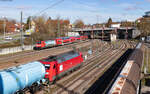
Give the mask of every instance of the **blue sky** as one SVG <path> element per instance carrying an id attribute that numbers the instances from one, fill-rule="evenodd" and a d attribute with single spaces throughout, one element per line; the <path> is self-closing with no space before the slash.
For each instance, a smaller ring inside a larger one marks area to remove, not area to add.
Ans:
<path id="1" fill-rule="evenodd" d="M 142 16 L 142 14 L 143 16 L 145 11 L 149 11 L 150 7 L 150 0 L 65 0 L 62 2 L 53 7 L 48 9 L 40 14 L 38 13 L 42 10 L 52 5 L 57 2 L 62 1 L 60 0 L 5 0 L 0 0 L 0 17 L 1 19 L 4 15 L 5 16 L 9 18 L 17 19 L 19 22 L 20 16 L 20 11 L 23 11 L 23 18 L 27 18 L 25 17 L 36 15 L 36 16 L 45 15 L 50 16 L 53 18 L 55 18 L 59 16 L 62 18 L 66 19 L 70 19 L 72 23 L 73 21 L 77 19 L 81 19 L 87 24 L 92 24 L 98 22 L 105 22 L 110 17 L 114 20 L 112 21 L 130 20 L 132 21 Z"/>

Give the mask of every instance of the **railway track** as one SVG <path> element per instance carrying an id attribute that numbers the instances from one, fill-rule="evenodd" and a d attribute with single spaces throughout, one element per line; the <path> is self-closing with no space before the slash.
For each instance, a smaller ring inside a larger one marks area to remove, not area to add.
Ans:
<path id="1" fill-rule="evenodd" d="M 108 63 L 110 66 L 110 61 L 117 55 L 114 53 L 119 53 L 121 51 L 117 50 L 117 52 L 115 50 L 113 51 L 103 59 L 99 59 L 95 60 L 93 65 L 89 68 L 83 71 L 85 72 L 83 74 L 79 74 L 81 75 L 73 81 L 71 81 L 73 82 L 67 85 L 64 86 L 69 87 L 68 90 L 62 90 L 56 93 L 59 94 L 67 94 L 69 91 L 69 94 L 79 94 L 84 92 L 87 88 L 84 87 L 87 86 L 94 78 L 95 80 L 95 78 L 100 72 L 98 71 L 106 68 L 104 68 Z M 123 47 L 122 45 L 119 49 L 122 50 L 120 49 L 125 47 L 125 46 Z M 100 67 L 97 67 L 98 66 Z"/>
<path id="2" fill-rule="evenodd" d="M 117 55 L 116 53 L 120 54 L 120 50 L 121 52 L 124 48 L 126 48 L 130 47 L 130 45 L 126 43 L 123 44 L 125 45 L 122 45 L 119 49 L 119 50 L 116 50 L 112 51 L 113 48 L 115 48 L 111 46 L 110 48 L 105 50 L 104 52 L 97 54 L 89 59 L 88 62 L 85 63 L 83 67 L 79 70 L 73 73 L 67 77 L 66 77 L 63 79 L 59 81 L 57 81 L 57 83 L 55 85 L 51 86 L 51 90 L 50 88 L 51 94 L 53 94 L 55 91 L 55 94 L 63 94 L 67 93 L 68 94 L 68 92 L 72 94 L 73 93 L 78 93 L 79 90 L 80 91 L 81 91 L 81 87 L 79 86 L 82 86 L 82 89 L 86 89 L 81 85 L 85 85 L 85 81 L 86 82 L 90 83 L 90 80 L 91 82 L 98 74 L 99 76 L 98 72 L 96 73 L 97 70 L 101 70 L 102 68 L 106 66 L 110 66 L 111 64 L 108 62 L 112 61 L 113 58 L 117 57 L 116 55 Z M 92 77 L 93 72 L 96 75 Z M 94 78 L 91 80 L 88 79 L 90 78 L 92 78 L 90 77 Z M 75 90 L 76 92 L 75 92 L 71 90 Z M 120 55 L 117 56 L 119 57 Z M 86 84 L 87 87 L 87 83 Z M 98 61 L 95 61 L 96 60 Z M 100 61 L 102 62 L 99 62 Z M 89 75 L 91 76 L 88 76 Z"/>
<path id="3" fill-rule="evenodd" d="M 21 64 L 24 64 L 28 62 L 41 59 L 51 55 L 54 55 L 66 52 L 72 50 L 72 47 L 76 45 L 78 46 L 76 46 L 77 48 L 86 47 L 88 45 L 90 45 L 90 41 L 88 40 L 89 41 L 84 41 L 79 43 L 69 44 L 71 45 L 66 45 L 62 46 L 49 49 L 42 50 L 38 51 L 29 52 L 27 53 L 23 53 L 18 55 L 6 57 L 0 58 L 0 69 L 3 69 L 8 68 L 13 66 L 17 66 Z"/>
<path id="4" fill-rule="evenodd" d="M 127 43 L 126 42 L 122 42 L 122 44 L 118 49 L 114 49 L 114 45 L 108 46 L 108 48 L 106 43 L 106 47 L 105 50 L 100 53 L 96 52 L 100 49 L 95 49 L 95 51 L 93 51 L 95 55 L 96 56 L 91 56 L 85 63 L 84 61 L 83 67 L 78 71 L 73 72 L 74 75 L 70 76 L 72 77 L 65 77 L 65 80 L 64 81 L 60 80 L 59 82 L 62 82 L 54 84 L 58 87 L 57 92 L 53 92 L 53 93 L 62 94 L 66 94 L 66 93 L 68 94 L 68 92 L 72 94 L 73 93 L 82 93 L 86 91 L 84 90 L 88 89 L 84 86 L 88 86 L 89 83 L 98 76 L 99 76 L 99 70 L 102 70 L 102 73 L 109 65 L 110 67 L 111 63 L 113 63 L 112 59 L 115 59 L 120 56 L 122 52 L 120 52 L 125 50 L 123 49 L 129 48 L 127 47 L 131 45 L 127 45 Z M 80 46 L 84 46 L 80 44 L 79 43 L 78 48 L 80 48 Z M 7 63 L 9 64 L 4 67 L 8 66 L 6 67 L 8 67 L 10 63 Z M 66 47 L 64 49 L 62 48 L 63 51 Z M 51 86 L 54 87 L 55 89 L 55 86 Z M 87 45 L 86 42 L 85 44 Z M 67 81 L 70 80 L 69 82 Z M 68 48 L 70 48 L 69 46 Z M 57 51 L 59 51 L 58 49 Z M 64 83 L 62 84 L 60 83 Z"/>
<path id="5" fill-rule="evenodd" d="M 1 56 L 0 61 L 0 62 L 8 60 L 6 61 L 8 61 L 15 58 L 19 58 L 20 56 L 24 56 L 29 55 L 36 54 L 49 51 L 50 50 L 62 49 L 67 47 L 68 48 L 77 44 L 81 44 L 89 41 L 88 39 L 88 41 L 84 41 L 71 44 L 60 46 L 52 48 L 40 50 L 35 50 L 37 51 L 34 50 L 30 52 L 20 53 L 19 55 L 17 54 L 15 55 L 11 54 L 8 58 L 7 55 L 3 56 Z"/>
<path id="6" fill-rule="evenodd" d="M 117 76 L 116 73 L 118 74 L 121 70 L 123 67 L 125 63 L 122 63 L 124 62 L 126 61 L 132 51 L 131 50 L 127 50 L 124 54 L 124 55 L 119 58 L 117 62 L 116 62 L 106 71 L 104 75 L 101 75 L 103 76 L 99 78 L 92 86 L 93 87 L 91 87 L 84 93 L 87 94 L 94 94 L 92 93 L 97 94 L 106 94 L 107 92 L 107 90 L 106 90 L 108 86 L 110 86 L 113 81 L 112 81 L 115 76 Z M 121 63 L 122 62 L 119 61 L 124 61 Z"/>
<path id="7" fill-rule="evenodd" d="M 109 46 L 108 44 L 103 45 L 105 46 L 106 49 L 103 50 L 103 51 L 100 51 L 100 53 L 97 52 L 97 50 L 96 50 L 93 52 L 95 55 L 93 56 L 91 56 L 86 60 L 86 63 L 84 62 L 83 67 L 81 67 L 81 70 L 83 70 L 87 66 L 91 65 L 90 62 L 94 61 L 96 58 L 98 58 L 98 57 L 103 55 L 107 53 L 105 51 L 110 50 L 111 48 L 114 48 Z M 76 71 L 67 76 L 66 76 L 62 79 L 57 81 L 59 83 L 66 83 L 66 80 L 70 79 L 71 80 L 73 76 L 78 75 L 79 71 Z M 56 89 L 55 86 L 56 86 L 56 84 L 50 88 L 55 88 Z M 57 87 L 57 88 L 59 88 Z M 94 58 L 95 58 L 95 59 Z M 87 61 L 88 61 L 88 62 Z M 82 72 L 82 71 L 81 71 Z M 41 93 L 40 93 L 41 94 Z"/>
<path id="8" fill-rule="evenodd" d="M 113 83 L 116 79 L 116 76 L 117 78 L 120 72 L 123 68 L 126 63 L 127 60 L 133 51 L 132 49 L 128 49 L 113 65 L 104 73 L 105 74 L 98 78 L 98 80 L 84 93 L 87 94 L 107 94 L 109 89 L 110 89 Z M 135 44 L 131 44 L 129 41 L 129 46 L 130 44 L 131 48 L 134 48 L 135 46 Z"/>

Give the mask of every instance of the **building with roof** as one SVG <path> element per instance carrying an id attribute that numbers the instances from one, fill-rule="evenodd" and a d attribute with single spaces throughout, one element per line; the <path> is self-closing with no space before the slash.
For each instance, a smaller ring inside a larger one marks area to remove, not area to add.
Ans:
<path id="1" fill-rule="evenodd" d="M 144 22 L 142 21 L 150 22 L 150 11 L 148 11 L 144 13 L 146 14 L 136 20 L 137 23 Z"/>
<path id="2" fill-rule="evenodd" d="M 146 14 L 142 17 L 150 17 L 150 11 L 148 11 L 144 13 Z"/>

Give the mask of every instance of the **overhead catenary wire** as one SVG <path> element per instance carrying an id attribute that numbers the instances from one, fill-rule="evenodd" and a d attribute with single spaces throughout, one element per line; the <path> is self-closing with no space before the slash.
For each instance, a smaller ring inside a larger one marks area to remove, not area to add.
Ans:
<path id="1" fill-rule="evenodd" d="M 76 3 L 81 5 L 81 3 L 83 7 L 89 7 L 94 8 L 95 6 L 88 5 L 86 2 L 79 2 L 81 1 L 77 2 L 74 0 L 75 2 Z M 99 10 L 95 9 L 88 9 L 88 12 L 95 13 L 99 13 Z"/>
<path id="2" fill-rule="evenodd" d="M 35 14 L 33 16 L 40 14 L 48 9 L 53 7 L 63 2 L 65 0 L 58 0 L 60 1 L 56 2 L 48 7 Z"/>
<path id="3" fill-rule="evenodd" d="M 39 15 L 50 8 L 52 8 L 61 3 L 65 1 L 66 0 L 60 0 L 56 2 L 42 10 L 32 15 L 32 16 L 36 16 Z M 28 18 L 23 18 L 26 19 Z"/>

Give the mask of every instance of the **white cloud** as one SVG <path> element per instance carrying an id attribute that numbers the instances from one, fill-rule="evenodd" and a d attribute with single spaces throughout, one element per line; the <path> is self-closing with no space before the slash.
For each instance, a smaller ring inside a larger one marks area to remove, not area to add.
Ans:
<path id="1" fill-rule="evenodd" d="M 133 13 L 132 14 L 126 13 L 126 15 L 123 15 L 123 13 L 117 11 L 119 8 L 119 10 L 122 9 L 127 12 L 127 10 L 134 10 L 138 9 L 137 5 L 135 4 L 126 3 L 122 3 L 118 5 L 114 8 L 113 6 L 112 10 L 115 10 L 112 12 L 110 8 L 111 7 L 103 7 L 96 3 L 87 3 L 89 2 L 83 3 L 81 0 L 80 2 L 76 1 L 71 1 L 67 4 L 64 5 L 68 5 L 63 7 L 58 6 L 54 8 L 49 9 L 42 13 L 45 13 L 53 18 L 56 18 L 59 14 L 61 17 L 62 18 L 68 18 L 73 22 L 77 19 L 84 19 L 82 20 L 86 22 L 84 23 L 90 24 L 97 23 L 97 15 L 99 16 L 98 18 L 99 22 L 106 22 L 110 16 L 113 20 L 114 21 L 118 21 L 127 19 L 130 20 L 134 20 L 139 16 Z M 0 11 L 0 16 L 2 15 L 10 17 L 15 19 L 20 20 L 20 11 L 23 10 L 23 18 L 28 18 L 26 17 L 31 16 L 38 12 L 46 7 L 47 6 L 42 5 L 36 6 L 16 5 L 18 6 L 0 6 L 0 9 L 2 10 L 4 9 L 5 11 Z M 41 14 L 36 15 L 37 16 Z M 13 12 L 12 10 L 13 8 Z"/>
<path id="2" fill-rule="evenodd" d="M 122 3 L 117 6 L 124 9 L 122 10 L 129 11 L 142 10 L 144 9 L 140 7 L 139 4 L 140 3 L 142 2 L 138 2 L 134 3 L 130 4 L 132 3 Z"/>
<path id="3" fill-rule="evenodd" d="M 146 0 L 144 1 L 150 2 L 150 0 Z"/>
<path id="4" fill-rule="evenodd" d="M 23 5 L 15 6 L 10 6 L 4 5 L 6 6 L 0 6 L 0 9 L 10 10 L 14 9 L 12 10 L 16 9 L 20 9 L 24 10 L 28 9 L 32 9 L 32 6 Z"/>

